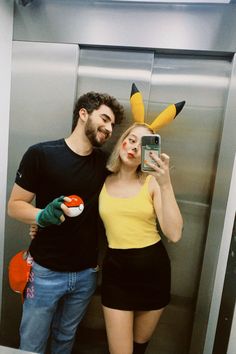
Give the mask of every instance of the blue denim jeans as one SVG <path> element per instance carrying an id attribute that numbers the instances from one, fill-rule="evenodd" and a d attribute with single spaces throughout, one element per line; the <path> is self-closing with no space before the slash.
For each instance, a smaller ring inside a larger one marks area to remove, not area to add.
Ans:
<path id="1" fill-rule="evenodd" d="M 48 338 L 51 332 L 51 354 L 70 354 L 72 349 L 76 330 L 84 314 L 96 287 L 97 273 L 97 269 L 91 268 L 78 272 L 58 272 L 45 268 L 34 262 L 28 284 L 25 293 L 25 300 L 23 306 L 23 313 L 20 328 L 20 349 L 35 352 L 41 354 L 45 353 Z"/>

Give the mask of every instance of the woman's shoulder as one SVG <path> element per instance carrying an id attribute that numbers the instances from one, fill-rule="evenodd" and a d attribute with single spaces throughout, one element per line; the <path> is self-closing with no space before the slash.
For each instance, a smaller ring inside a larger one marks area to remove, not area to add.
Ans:
<path id="1" fill-rule="evenodd" d="M 145 185 L 145 184 L 149 186 L 155 184 L 155 180 L 156 181 L 154 177 L 153 176 L 149 174 L 146 174 L 142 176 L 141 179 L 141 184 L 144 185 Z"/>
<path id="2" fill-rule="evenodd" d="M 115 183 L 116 177 L 114 173 L 110 173 L 106 178 L 105 183 L 107 185 L 109 185 L 113 183 L 114 181 Z"/>

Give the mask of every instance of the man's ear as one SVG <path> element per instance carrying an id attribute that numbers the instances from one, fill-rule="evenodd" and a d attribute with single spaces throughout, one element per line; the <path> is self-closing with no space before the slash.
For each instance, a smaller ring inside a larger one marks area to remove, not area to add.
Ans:
<path id="1" fill-rule="evenodd" d="M 88 113 L 86 109 L 85 108 L 81 108 L 79 111 L 79 115 L 81 120 L 84 122 L 86 122 L 88 117 Z"/>

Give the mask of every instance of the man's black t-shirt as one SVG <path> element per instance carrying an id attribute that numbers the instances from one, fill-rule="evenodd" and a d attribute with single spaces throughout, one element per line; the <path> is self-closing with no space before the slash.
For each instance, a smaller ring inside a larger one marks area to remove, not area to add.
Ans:
<path id="1" fill-rule="evenodd" d="M 20 186 L 25 189 L 36 194 L 36 207 L 43 208 L 54 199 L 62 195 L 67 196 L 75 194 L 81 197 L 84 202 L 84 210 L 81 215 L 72 218 L 68 217 L 61 225 L 54 225 L 43 228 L 39 228 L 38 234 L 32 241 L 29 249 L 32 256 L 37 263 L 49 269 L 60 271 L 78 271 L 97 265 L 97 247 L 98 197 L 107 173 L 105 166 L 107 157 L 103 151 L 95 148 L 89 156 L 81 156 L 73 152 L 67 145 L 64 139 L 41 143 L 31 146 L 24 155 L 18 169 L 15 182 Z"/>

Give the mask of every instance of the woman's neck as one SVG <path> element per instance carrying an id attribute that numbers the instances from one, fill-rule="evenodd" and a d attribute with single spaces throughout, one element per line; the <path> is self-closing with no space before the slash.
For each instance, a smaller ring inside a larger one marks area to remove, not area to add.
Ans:
<path id="1" fill-rule="evenodd" d="M 138 175 L 137 174 L 136 169 L 127 168 L 122 166 L 120 170 L 117 174 L 117 178 L 121 180 L 127 180 L 125 181 L 130 180 L 130 181 L 132 180 L 136 180 L 138 179 Z"/>

